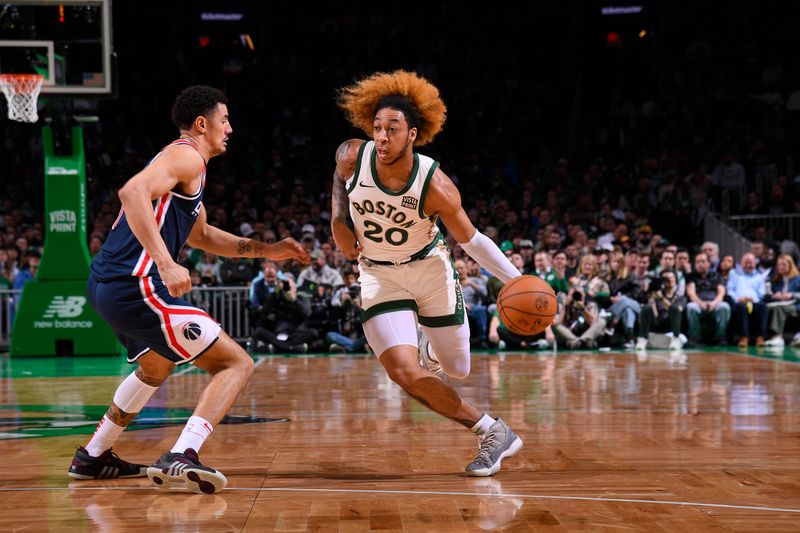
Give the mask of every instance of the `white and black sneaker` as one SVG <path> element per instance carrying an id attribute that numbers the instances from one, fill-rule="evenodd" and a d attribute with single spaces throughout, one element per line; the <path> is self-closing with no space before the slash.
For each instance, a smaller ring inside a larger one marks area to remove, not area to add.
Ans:
<path id="1" fill-rule="evenodd" d="M 146 465 L 130 463 L 121 459 L 110 448 L 97 457 L 91 456 L 84 447 L 78 447 L 68 472 L 69 476 L 75 479 L 105 479 L 128 478 L 145 477 L 147 469 Z"/>
<path id="2" fill-rule="evenodd" d="M 222 491 L 227 483 L 227 479 L 221 472 L 201 464 L 197 452 L 190 448 L 183 453 L 176 453 L 170 452 L 165 454 L 152 466 L 147 469 L 147 475 L 158 488 L 166 490 L 177 488 L 185 488 L 196 493 L 214 494 Z"/>
<path id="3" fill-rule="evenodd" d="M 441 365 L 434 354 L 427 336 L 422 328 L 418 328 L 418 358 L 420 366 L 426 369 L 444 381 L 446 377 L 446 375 Z"/>

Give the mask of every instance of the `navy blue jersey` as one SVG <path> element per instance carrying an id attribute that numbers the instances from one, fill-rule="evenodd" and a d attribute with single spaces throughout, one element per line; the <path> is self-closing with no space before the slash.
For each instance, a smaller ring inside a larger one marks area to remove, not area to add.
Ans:
<path id="1" fill-rule="evenodd" d="M 156 265 L 131 230 L 123 208 L 120 213 L 100 251 L 92 261 L 91 270 L 98 282 L 129 277 L 141 278 L 149 276 L 161 279 Z M 206 170 L 204 165 L 201 175 L 201 185 L 196 193 L 190 196 L 183 195 L 177 188 L 152 201 L 154 214 L 161 235 L 173 260 L 177 261 L 178 255 L 192 230 L 201 209 Z M 166 148 L 176 145 L 189 145 L 196 149 L 195 143 L 187 139 L 178 139 L 169 144 Z M 148 163 L 152 163 L 163 151 Z"/>

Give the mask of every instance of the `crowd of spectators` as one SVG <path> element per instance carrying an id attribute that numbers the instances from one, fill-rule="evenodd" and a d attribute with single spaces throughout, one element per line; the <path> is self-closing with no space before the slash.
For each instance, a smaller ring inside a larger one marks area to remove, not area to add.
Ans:
<path id="1" fill-rule="evenodd" d="M 695 10 L 679 5 L 662 13 L 664 29 L 680 26 L 681 32 L 663 35 L 660 46 L 610 48 L 600 39 L 565 63 L 551 49 L 521 46 L 537 13 L 493 14 L 492 40 L 461 40 L 473 23 L 469 9 L 446 1 L 435 15 L 448 18 L 441 31 L 419 34 L 412 24 L 397 22 L 396 35 L 413 34 L 426 52 L 409 61 L 380 55 L 382 35 L 369 28 L 393 23 L 389 14 L 331 13 L 307 14 L 303 28 L 322 35 L 331 46 L 318 49 L 320 67 L 314 84 L 301 84 L 311 68 L 289 36 L 291 15 L 278 9 L 268 52 L 235 57 L 239 68 L 209 73 L 202 53 L 186 53 L 179 68 L 163 67 L 165 78 L 158 88 L 135 76 L 136 47 L 116 41 L 121 60 L 119 99 L 97 103 L 98 124 L 86 126 L 89 251 L 98 252 L 120 208 L 116 190 L 174 136 L 166 119 L 173 95 L 190 82 L 202 81 L 223 87 L 229 95 L 233 132 L 228 156 L 211 163 L 204 201 L 211 223 L 233 233 L 270 242 L 293 235 L 315 253 L 310 268 L 224 259 L 186 249 L 183 259 L 198 286 L 251 285 L 256 346 L 296 350 L 336 346 L 349 351 L 364 348 L 358 317 L 357 268 L 335 249 L 328 227 L 333 152 L 340 141 L 361 134 L 351 130 L 334 106 L 331 88 L 343 86 L 365 71 L 406 67 L 430 77 L 440 88 L 451 113 L 442 135 L 422 152 L 434 157 L 459 187 L 464 207 L 475 226 L 495 240 L 521 270 L 543 276 L 563 298 L 558 323 L 537 346 L 559 337 L 568 344 L 591 347 L 607 342 L 631 345 L 663 328 L 695 339 L 696 317 L 711 314 L 721 321 L 726 300 L 733 316 L 741 315 L 728 277 L 722 302 L 707 306 L 690 295 L 709 296 L 709 281 L 690 282 L 702 269 L 703 256 L 723 278 L 740 268 L 748 279 L 748 261 L 720 268 L 703 247 L 703 220 L 709 210 L 764 215 L 795 213 L 800 205 L 800 184 L 791 165 L 800 131 L 800 85 L 791 44 L 798 34 L 796 20 L 777 12 L 747 19 L 747 2 L 733 2 L 723 14 L 704 4 Z M 38 128 L 4 121 L 0 156 L 9 175 L 0 204 L 0 288 L 21 287 L 34 273 L 43 244 L 43 186 Z M 498 343 L 505 330 L 491 311 L 499 286 L 453 246 L 478 347 Z M 773 264 L 786 250 L 796 263 L 797 247 L 762 228 L 755 228 L 757 268 Z M 757 320 L 754 341 L 778 324 L 757 304 L 770 298 L 766 289 L 745 310 Z M 500 50 L 522 70 L 529 60 L 560 75 L 520 78 L 495 56 Z M 292 310 L 276 316 L 294 318 L 289 330 L 263 309 L 276 305 Z M 354 34 L 363 39 L 339 56 L 336 47 L 355 42 Z M 721 17 L 732 23 L 706 26 L 707 17 Z M 485 83 L 473 78 L 473 72 L 486 73 Z M 748 20 L 748 31 L 739 31 L 743 20 Z M 607 83 L 588 83 L 608 75 Z"/>

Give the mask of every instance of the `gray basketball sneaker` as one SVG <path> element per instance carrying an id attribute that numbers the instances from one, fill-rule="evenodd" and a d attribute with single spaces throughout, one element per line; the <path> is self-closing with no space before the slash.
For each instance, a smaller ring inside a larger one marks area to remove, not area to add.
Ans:
<path id="1" fill-rule="evenodd" d="M 522 448 L 523 442 L 516 434 L 501 418 L 497 418 L 495 422 L 484 435 L 480 436 L 479 452 L 475 459 L 464 469 L 468 475 L 482 477 L 494 475 L 500 470 L 502 460 L 515 454 Z"/>
<path id="2" fill-rule="evenodd" d="M 428 338 L 422 328 L 418 328 L 418 358 L 420 366 L 427 369 L 432 373 L 444 381 L 446 377 L 446 375 L 441 365 L 435 356 L 430 345 Z"/>

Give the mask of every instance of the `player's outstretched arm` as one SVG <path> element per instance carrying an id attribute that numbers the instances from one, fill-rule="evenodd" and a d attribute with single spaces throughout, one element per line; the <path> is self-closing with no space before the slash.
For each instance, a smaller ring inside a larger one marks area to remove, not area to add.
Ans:
<path id="1" fill-rule="evenodd" d="M 159 273 L 170 294 L 177 297 L 191 290 L 191 281 L 188 270 L 174 262 L 160 234 L 153 210 L 152 201 L 165 195 L 179 184 L 190 184 L 202 171 L 204 162 L 192 147 L 174 147 L 163 153 L 148 166 L 129 180 L 118 192 L 128 225 L 135 236 L 158 267 Z"/>
<path id="2" fill-rule="evenodd" d="M 481 265 L 498 278 L 505 283 L 521 274 L 501 251 L 495 243 L 476 229 L 469 219 L 461 204 L 460 193 L 447 175 L 437 168 L 430 182 L 424 208 L 424 212 L 429 215 L 436 213 L 453 236 L 467 253 Z"/>
<path id="3" fill-rule="evenodd" d="M 266 243 L 256 240 L 237 236 L 208 224 L 205 207 L 201 206 L 198 218 L 187 241 L 190 246 L 204 250 L 223 257 L 269 258 L 277 261 L 296 260 L 303 264 L 310 264 L 310 256 L 304 247 L 293 238 L 287 238 L 275 243 Z"/>
<path id="4" fill-rule="evenodd" d="M 355 234 L 347 223 L 349 212 L 349 203 L 345 183 L 349 176 L 354 174 L 358 151 L 364 141 L 352 139 L 342 143 L 336 152 L 335 158 L 336 164 L 333 177 L 331 216 L 331 229 L 336 245 L 348 259 L 353 260 L 357 259 L 360 252 L 360 248 Z"/>

